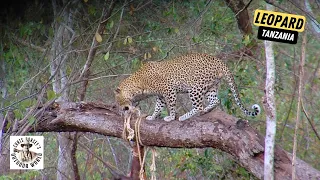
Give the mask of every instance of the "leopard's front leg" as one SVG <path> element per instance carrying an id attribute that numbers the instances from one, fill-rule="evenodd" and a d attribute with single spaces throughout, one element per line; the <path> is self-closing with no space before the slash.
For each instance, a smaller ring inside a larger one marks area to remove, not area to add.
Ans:
<path id="1" fill-rule="evenodd" d="M 175 89 L 169 89 L 165 95 L 164 96 L 166 102 L 167 108 L 169 112 L 169 116 L 166 116 L 164 119 L 164 121 L 168 121 L 167 122 L 171 121 L 175 119 L 176 113 L 175 107 L 176 105 L 177 93 Z"/>

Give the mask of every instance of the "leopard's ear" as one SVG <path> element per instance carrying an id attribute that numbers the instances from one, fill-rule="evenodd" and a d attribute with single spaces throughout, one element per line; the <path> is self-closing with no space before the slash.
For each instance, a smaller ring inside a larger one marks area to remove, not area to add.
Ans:
<path id="1" fill-rule="evenodd" d="M 119 93 L 120 93 L 121 90 L 118 88 L 113 92 L 118 94 Z"/>

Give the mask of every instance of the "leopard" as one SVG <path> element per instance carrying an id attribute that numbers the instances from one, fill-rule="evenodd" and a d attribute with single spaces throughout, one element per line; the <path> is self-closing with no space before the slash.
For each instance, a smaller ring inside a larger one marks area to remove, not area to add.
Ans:
<path id="1" fill-rule="evenodd" d="M 152 96 L 156 96 L 156 101 L 154 111 L 151 115 L 146 117 L 147 120 L 155 120 L 167 106 L 168 116 L 164 117 L 164 121 L 168 122 L 176 119 L 176 107 L 177 95 L 181 93 L 187 93 L 191 101 L 192 109 L 178 118 L 179 121 L 184 121 L 198 114 L 202 115 L 208 113 L 220 104 L 220 100 L 218 97 L 218 89 L 222 80 L 226 81 L 233 95 L 233 97 L 236 103 L 245 115 L 254 117 L 261 113 L 260 106 L 257 104 L 252 105 L 252 111 L 250 111 L 242 104 L 234 77 L 225 62 L 215 56 L 203 53 L 188 53 L 190 54 L 180 55 L 169 60 L 159 61 L 150 61 L 145 63 L 135 72 L 121 82 L 114 92 L 116 101 L 119 105 L 121 111 L 125 113 L 135 108 L 140 101 Z M 205 98 L 207 98 L 208 105 L 204 108 Z"/>

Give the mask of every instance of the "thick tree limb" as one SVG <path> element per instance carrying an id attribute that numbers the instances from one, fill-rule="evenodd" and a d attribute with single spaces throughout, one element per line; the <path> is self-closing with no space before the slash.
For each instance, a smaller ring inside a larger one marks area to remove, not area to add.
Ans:
<path id="1" fill-rule="evenodd" d="M 225 1 L 227 5 L 235 14 L 237 21 L 238 26 L 241 31 L 244 35 L 248 35 L 253 33 L 248 11 L 247 8 L 251 2 L 251 0 L 246 6 L 242 0 L 238 1 L 239 0 L 225 0 Z"/>
<path id="2" fill-rule="evenodd" d="M 236 160 L 245 168 L 257 177 L 261 179 L 263 178 L 264 137 L 262 136 L 244 120 L 238 119 L 225 113 L 219 109 L 212 112 L 183 122 L 176 121 L 170 122 L 164 122 L 163 120 L 147 121 L 142 121 L 140 127 L 141 140 L 144 145 L 149 146 L 180 148 L 201 148 L 210 147 L 219 149 L 233 155 Z M 29 130 L 30 132 L 35 131 L 39 132 L 48 131 L 62 132 L 63 131 L 78 131 L 98 133 L 108 136 L 121 137 L 123 126 L 123 119 L 117 112 L 117 107 L 100 103 L 83 103 L 64 103 L 46 111 L 42 117 L 39 117 L 40 123 L 35 127 Z M 291 179 L 291 158 L 293 156 L 278 146 L 275 147 L 275 179 Z M 320 172 L 301 160 L 297 159 L 297 179 L 320 179 Z M 135 120 L 133 118 L 131 122 L 131 127 L 134 127 Z"/>
<path id="3" fill-rule="evenodd" d="M 251 22 L 248 11 L 247 7 L 251 4 L 252 0 L 250 0 L 246 5 L 243 0 L 225 0 L 226 3 L 228 7 L 232 10 L 235 15 L 239 29 L 243 35 L 243 39 L 250 35 L 251 37 L 253 33 Z M 218 58 L 225 59 L 231 59 L 243 56 L 255 56 L 260 53 L 254 53 L 256 52 L 260 52 L 258 49 L 259 47 L 256 40 L 251 38 L 251 42 L 249 43 L 244 47 L 243 48 L 231 53 L 221 53 L 217 55 Z"/>

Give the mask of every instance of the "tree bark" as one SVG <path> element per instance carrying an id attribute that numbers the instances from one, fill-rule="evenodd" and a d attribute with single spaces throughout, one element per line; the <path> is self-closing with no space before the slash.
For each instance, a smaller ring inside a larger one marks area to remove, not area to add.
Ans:
<path id="1" fill-rule="evenodd" d="M 320 25 L 316 19 L 314 15 L 313 11 L 309 2 L 309 0 L 305 0 L 305 4 L 304 2 L 305 8 L 304 8 L 307 12 L 306 14 L 310 23 L 306 24 L 310 27 L 311 32 L 316 38 L 320 40 Z"/>
<path id="2" fill-rule="evenodd" d="M 238 26 L 241 32 L 245 35 L 253 34 L 252 28 L 247 7 L 242 0 L 225 0 L 226 3 L 229 8 L 233 11 L 236 16 Z M 248 2 L 251 3 L 251 2 L 252 1 Z"/>
<path id="3" fill-rule="evenodd" d="M 243 56 L 255 56 L 260 53 L 257 51 L 258 47 L 258 45 L 255 39 L 251 39 L 251 37 L 253 33 L 251 22 L 247 8 L 250 4 L 253 1 L 251 0 L 246 4 L 241 0 L 225 0 L 226 3 L 228 7 L 232 10 L 235 15 L 237 21 L 238 27 L 240 31 L 243 35 L 243 39 L 247 37 L 248 35 L 252 42 L 249 43 L 244 47 L 234 52 L 230 53 L 223 53 L 223 52 L 218 54 L 217 57 L 223 59 L 230 59 L 237 58 Z"/>
<path id="4" fill-rule="evenodd" d="M 53 79 L 52 85 L 54 93 L 57 94 L 62 90 L 61 95 L 57 100 L 59 102 L 65 102 L 69 100 L 68 92 L 65 88 L 67 85 L 67 77 L 66 73 L 67 61 L 69 57 L 69 52 L 71 49 L 71 45 L 74 39 L 73 23 L 71 7 L 77 0 L 71 1 L 63 0 L 61 3 L 55 0 L 52 0 L 52 5 L 54 14 L 54 18 L 58 19 L 61 18 L 61 21 L 54 21 L 54 39 L 52 44 L 51 53 L 51 63 L 50 68 Z M 59 147 L 59 152 L 57 168 L 57 180 L 66 179 L 80 179 L 75 160 L 72 155 L 72 138 L 72 133 L 57 133 L 57 140 Z"/>
<path id="5" fill-rule="evenodd" d="M 6 162 L 2 165 L 4 166 L 0 166 L 0 174 L 8 169 L 9 169 L 9 157 L 5 155 L 9 154 L 9 150 L 4 148 L 6 144 L 8 143 L 3 140 L 3 136 L 6 123 L 7 123 L 6 119 L 10 118 L 9 115 L 9 114 L 13 113 L 10 109 L 7 113 L 8 118 L 4 116 L 6 115 L 2 112 L 0 112 L 0 162 Z M 0 56 L 0 108 L 3 108 L 4 104 L 7 94 L 6 84 L 5 77 L 5 65 L 3 56 Z M 1 49 L 0 52 L 3 52 L 3 49 Z"/>
<path id="6" fill-rule="evenodd" d="M 147 121 L 143 120 L 140 125 L 141 142 L 147 146 L 152 146 L 178 148 L 203 148 L 210 147 L 219 149 L 230 154 L 245 168 L 259 179 L 263 179 L 264 159 L 264 137 L 259 134 L 255 129 L 250 126 L 246 120 L 242 120 L 227 114 L 220 110 L 216 109 L 210 113 L 197 117 L 192 118 L 184 122 L 174 121 L 169 123 L 159 119 L 154 121 Z M 121 138 L 123 127 L 123 119 L 119 114 L 116 106 L 99 103 L 83 103 L 65 103 L 57 104 L 44 112 L 42 117 L 37 117 L 40 123 L 30 129 L 30 132 L 34 131 L 41 132 L 67 132 L 74 131 L 89 132 Z M 291 163 L 292 155 L 284 150 L 280 147 L 276 145 L 274 158 L 275 170 L 275 179 L 291 179 L 292 168 Z M 297 170 L 296 175 L 297 179 L 320 179 L 320 172 L 298 158 L 296 166 Z M 134 128 L 135 118 L 131 122 L 131 127 Z"/>
<path id="7" fill-rule="evenodd" d="M 302 39 L 301 54 L 299 68 L 299 78 L 298 95 L 297 112 L 295 124 L 295 128 L 293 149 L 292 168 L 293 169 L 292 174 L 292 180 L 295 180 L 296 178 L 296 173 L 295 175 L 296 169 L 296 158 L 297 148 L 298 142 L 297 142 L 299 127 L 301 111 L 301 107 L 302 103 L 303 92 L 304 82 L 303 83 L 304 77 L 304 69 L 306 54 L 306 43 L 307 41 L 306 32 L 304 32 Z"/>
<path id="8" fill-rule="evenodd" d="M 265 158 L 264 167 L 264 179 L 267 180 L 272 180 L 275 178 L 274 175 L 274 161 L 275 153 L 274 155 L 275 147 L 276 124 L 276 107 L 274 94 L 275 74 L 275 67 L 273 47 L 273 42 L 269 41 L 264 41 L 265 48 L 266 70 L 266 76 L 265 95 L 265 99 L 264 103 L 266 114 L 266 132 L 265 145 L 265 149 L 264 160 Z M 267 4 L 267 10 L 272 11 L 274 11 L 274 7 L 271 5 Z"/>

